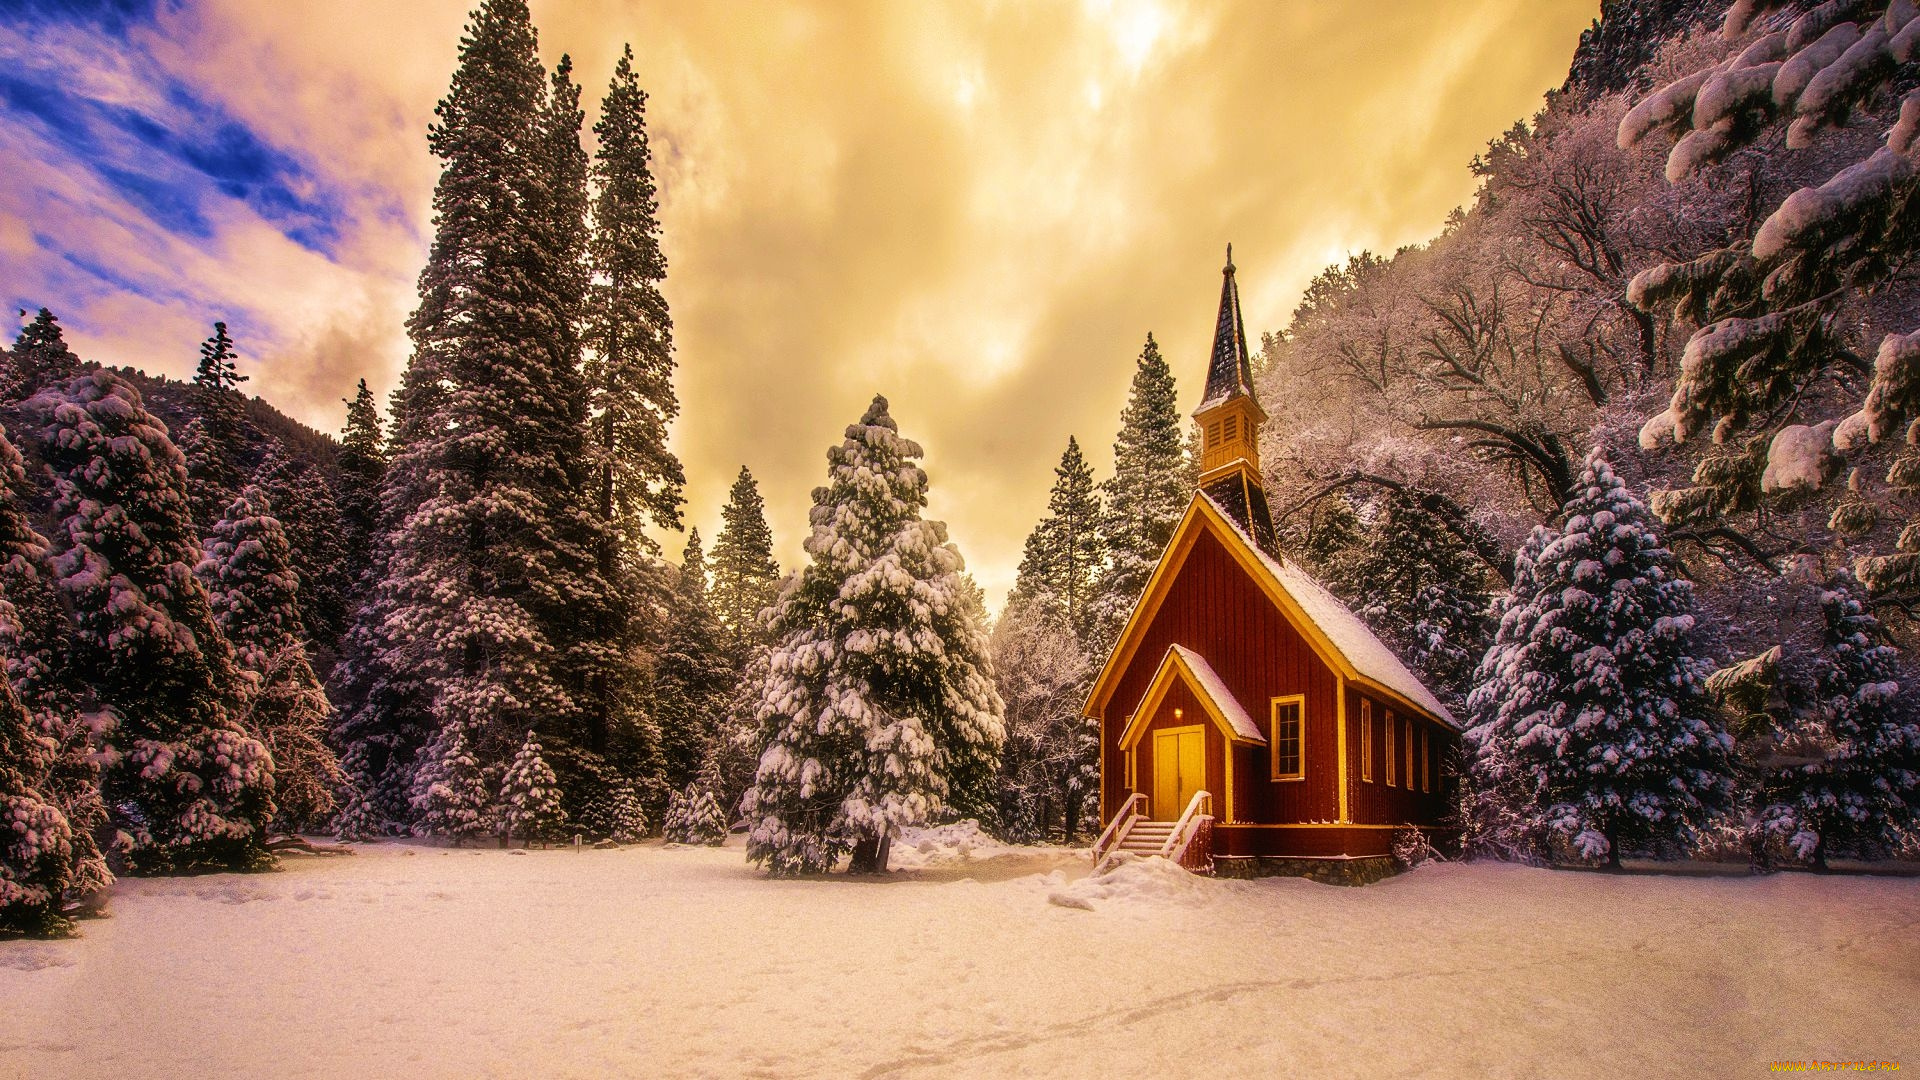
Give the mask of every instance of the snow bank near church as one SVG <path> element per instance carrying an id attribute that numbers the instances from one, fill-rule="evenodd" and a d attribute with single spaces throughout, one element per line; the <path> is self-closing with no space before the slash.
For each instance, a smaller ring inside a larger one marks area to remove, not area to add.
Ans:
<path id="1" fill-rule="evenodd" d="M 1103 875 L 1066 883 L 1062 874 L 1049 875 L 1049 882 L 1059 882 L 1059 887 L 1048 891 L 1047 902 L 1060 907 L 1094 910 L 1111 903 L 1146 905 L 1165 904 L 1198 905 L 1212 899 L 1228 883 L 1197 877 L 1170 860 L 1157 856 L 1138 858 L 1122 852 L 1119 864 Z"/>
<path id="2" fill-rule="evenodd" d="M 1032 850 L 1004 844 L 984 832 L 973 819 L 935 827 L 910 827 L 902 829 L 891 849 L 889 864 L 891 870 L 911 871 L 1017 855 Z"/>

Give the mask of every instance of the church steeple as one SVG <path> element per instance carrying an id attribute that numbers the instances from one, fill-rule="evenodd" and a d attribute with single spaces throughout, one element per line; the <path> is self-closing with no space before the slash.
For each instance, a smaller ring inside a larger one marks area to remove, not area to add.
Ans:
<path id="1" fill-rule="evenodd" d="M 1229 244 L 1203 402 L 1193 415 L 1203 432 L 1200 487 L 1262 547 L 1277 555 L 1278 544 L 1260 472 L 1258 441 L 1260 428 L 1268 419 L 1255 392 L 1232 255 Z"/>

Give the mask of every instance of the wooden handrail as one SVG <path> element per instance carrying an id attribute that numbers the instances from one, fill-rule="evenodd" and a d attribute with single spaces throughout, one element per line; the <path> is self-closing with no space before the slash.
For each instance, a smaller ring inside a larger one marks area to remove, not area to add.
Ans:
<path id="1" fill-rule="evenodd" d="M 1183 866 L 1188 862 L 1188 850 L 1195 838 L 1202 830 L 1203 823 L 1210 825 L 1213 819 L 1211 813 L 1211 794 L 1203 790 L 1195 793 L 1163 845 L 1160 855 Z"/>
<path id="2" fill-rule="evenodd" d="M 1146 795 L 1136 792 L 1127 799 L 1095 843 L 1092 850 L 1095 863 L 1094 873 L 1099 873 L 1108 859 L 1124 840 L 1127 833 L 1140 816 L 1138 806 L 1146 802 Z"/>

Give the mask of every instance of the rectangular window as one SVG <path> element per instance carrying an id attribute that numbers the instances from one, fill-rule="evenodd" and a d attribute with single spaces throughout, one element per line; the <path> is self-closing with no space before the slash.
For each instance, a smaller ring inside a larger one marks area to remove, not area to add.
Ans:
<path id="1" fill-rule="evenodd" d="M 1270 739 L 1271 761 L 1271 778 L 1275 780 L 1295 780 L 1304 778 L 1304 694 L 1272 698 Z"/>
<path id="2" fill-rule="evenodd" d="M 1406 789 L 1412 792 L 1416 785 L 1415 767 L 1416 761 L 1416 749 L 1413 725 L 1413 721 L 1409 718 L 1406 722 L 1404 731 L 1405 765 L 1404 781 Z"/>
<path id="3" fill-rule="evenodd" d="M 1371 782 L 1373 778 L 1373 718 L 1371 701 L 1363 698 L 1360 705 L 1361 780 Z"/>
<path id="4" fill-rule="evenodd" d="M 1385 784 L 1390 787 L 1395 785 L 1397 781 L 1396 772 L 1395 731 L 1397 724 L 1397 719 L 1391 710 L 1386 710 L 1384 726 L 1385 751 L 1384 755 L 1385 767 Z"/>
<path id="5" fill-rule="evenodd" d="M 1420 743 L 1420 786 L 1423 793 L 1431 791 L 1430 776 L 1430 732 L 1424 725 L 1421 730 Z"/>

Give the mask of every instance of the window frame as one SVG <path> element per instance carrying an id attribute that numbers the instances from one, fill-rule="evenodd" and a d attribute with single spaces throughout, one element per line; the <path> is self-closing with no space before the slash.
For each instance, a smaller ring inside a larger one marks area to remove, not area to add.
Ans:
<path id="1" fill-rule="evenodd" d="M 1305 693 L 1275 696 L 1270 699 L 1269 724 L 1269 780 L 1276 782 L 1304 781 L 1305 777 L 1305 767 L 1307 759 L 1307 718 Z M 1296 707 L 1298 770 L 1290 773 L 1282 773 L 1280 765 L 1280 749 L 1282 741 L 1279 736 L 1280 710 L 1285 705 L 1292 705 Z"/>
<path id="2" fill-rule="evenodd" d="M 1430 752 L 1430 730 L 1425 724 L 1420 727 L 1420 789 L 1422 793 L 1431 793 Z"/>
<path id="3" fill-rule="evenodd" d="M 1400 725 L 1391 708 L 1386 713 L 1386 723 L 1382 724 L 1386 730 L 1386 752 L 1382 756 L 1386 761 L 1386 786 L 1393 789 L 1400 785 L 1400 776 L 1396 776 L 1396 765 L 1400 765 L 1400 757 L 1394 756 L 1394 728 Z"/>
<path id="4" fill-rule="evenodd" d="M 1360 703 L 1360 778 L 1362 782 L 1373 782 L 1373 710 L 1371 700 L 1361 696 Z"/>

